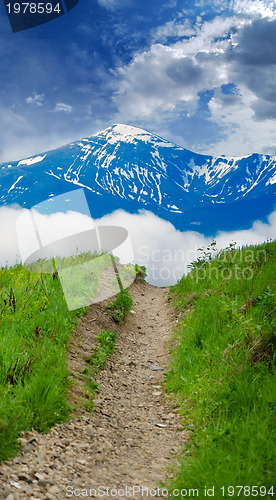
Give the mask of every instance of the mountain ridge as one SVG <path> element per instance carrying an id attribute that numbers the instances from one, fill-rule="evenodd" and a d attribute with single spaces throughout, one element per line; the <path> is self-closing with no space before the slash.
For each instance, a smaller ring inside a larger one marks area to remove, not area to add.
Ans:
<path id="1" fill-rule="evenodd" d="M 85 189 L 90 202 L 92 216 L 97 218 L 120 208 L 135 213 L 142 209 L 146 209 L 170 221 L 180 229 L 186 228 L 192 224 L 192 215 L 204 210 L 211 213 L 213 206 L 225 212 L 233 205 L 248 207 L 252 216 L 262 218 L 272 210 L 275 202 L 276 164 L 276 157 L 254 153 L 244 157 L 214 157 L 193 152 L 147 131 L 129 125 L 115 124 L 98 133 L 53 150 L 15 162 L 0 165 L 0 177 L 1 191 L 0 204 L 5 205 L 15 203 L 28 208 L 47 198 L 81 187 Z M 253 217 L 246 218 L 244 213 L 241 218 L 246 226 Z M 198 224 L 203 224 L 204 214 L 198 214 Z M 254 205 L 254 200 L 264 205 L 258 210 Z M 222 224 L 214 224 L 214 229 L 224 228 Z"/>

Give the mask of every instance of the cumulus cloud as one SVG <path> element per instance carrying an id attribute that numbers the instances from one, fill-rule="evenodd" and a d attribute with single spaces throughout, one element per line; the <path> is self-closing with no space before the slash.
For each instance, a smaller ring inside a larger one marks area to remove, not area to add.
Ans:
<path id="1" fill-rule="evenodd" d="M 197 0 L 195 3 L 195 7 L 199 7 L 201 9 L 205 9 L 209 8 L 213 11 L 214 9 L 216 12 L 220 12 L 224 10 L 226 6 L 221 0 Z"/>
<path id="2" fill-rule="evenodd" d="M 8 87 L 9 77 L 6 83 L 6 92 L 3 96 L 0 133 L 3 150 L 0 154 L 3 161 L 29 156 L 81 138 L 117 122 L 132 124 L 151 130 L 190 149 L 209 154 L 245 155 L 252 153 L 252 143 L 255 151 L 274 155 L 276 140 L 275 116 L 276 112 L 275 55 L 276 11 L 275 0 L 199 0 L 189 7 L 180 8 L 179 2 L 170 1 L 158 6 L 151 0 L 146 9 L 131 0 L 97 0 L 102 7 L 114 11 L 103 17 L 106 25 L 93 54 L 89 49 L 90 44 L 81 37 L 92 37 L 88 17 L 82 26 L 85 30 L 79 40 L 72 41 L 69 53 L 33 47 L 33 54 L 30 45 L 22 48 L 17 74 L 31 74 L 35 81 L 30 83 L 27 78 Z M 117 19 L 116 9 L 132 7 L 129 20 Z M 237 88 L 236 95 L 222 93 L 222 86 L 233 82 Z M 154 22 L 145 26 L 142 15 L 146 10 L 148 20 L 154 11 Z M 33 89 L 41 89 L 40 81 L 47 90 L 47 97 Z M 61 53 L 66 65 L 60 65 Z M 163 12 L 170 7 L 176 10 Z M 7 128 L 5 122 L 9 118 L 10 122 Z M 153 27 L 147 34 L 147 26 Z"/>
<path id="3" fill-rule="evenodd" d="M 275 15 L 275 0 L 213 0 L 197 0 L 194 6 L 204 9 L 217 12 L 218 13 L 225 11 L 225 9 L 233 10 L 236 14 L 250 16 L 274 17 Z"/>
<path id="4" fill-rule="evenodd" d="M 220 88 L 216 90 L 213 97 L 208 104 L 211 114 L 211 120 L 215 123 L 219 123 L 224 130 L 224 137 L 212 144 L 212 151 L 214 155 L 219 155 L 224 154 L 229 156 L 233 156 L 233 152 L 238 156 L 242 156 L 256 152 L 266 154 L 276 154 L 275 145 L 276 139 L 275 122 L 271 119 L 270 121 L 267 114 L 265 121 L 260 121 L 256 122 L 255 111 L 255 107 L 260 105 L 260 101 L 256 99 L 256 95 L 245 86 L 240 84 L 238 95 L 230 97 L 227 103 L 226 100 L 227 96 L 222 95 Z"/>
<path id="5" fill-rule="evenodd" d="M 117 107 L 120 120 L 143 120 L 159 123 L 163 116 L 175 120 L 184 116 L 190 117 L 200 111 L 200 95 L 213 92 L 208 105 L 210 120 L 219 127 L 221 140 L 216 137 L 216 143 L 210 144 L 209 150 L 197 150 L 210 154 L 223 154 L 240 156 L 249 154 L 254 150 L 268 154 L 273 154 L 276 137 L 276 128 L 271 120 L 275 120 L 276 106 L 276 85 L 275 81 L 276 65 L 275 47 L 276 39 L 276 20 L 272 16 L 255 18 L 244 13 L 230 17 L 218 17 L 210 21 L 198 20 L 194 26 L 194 34 L 189 37 L 170 44 L 154 43 L 148 51 L 137 54 L 130 63 L 118 69 L 116 91 L 113 100 Z M 173 21 L 164 25 L 163 37 L 178 33 L 181 25 Z M 231 84 L 236 87 L 236 93 L 225 93 L 222 88 Z M 241 11 L 242 2 L 232 2 L 232 7 Z M 159 39 L 162 39 L 162 29 L 159 28 Z"/>
<path id="6" fill-rule="evenodd" d="M 127 229 L 129 236 L 129 240 L 126 253 L 122 249 L 119 244 L 113 253 L 122 258 L 123 263 L 126 263 L 131 252 L 131 245 L 134 252 L 134 259 L 136 263 L 146 266 L 148 275 L 148 282 L 158 286 L 165 286 L 172 285 L 188 271 L 188 264 L 199 256 L 198 248 L 210 244 L 210 238 L 196 231 L 189 231 L 183 232 L 176 230 L 172 224 L 159 218 L 150 212 L 142 211 L 138 214 L 130 214 L 118 209 L 116 212 L 93 221 L 87 216 L 74 212 L 52 214 L 51 216 L 44 216 L 44 234 L 48 233 L 48 240 L 52 241 L 56 238 L 61 238 L 90 229 L 95 226 L 118 226 Z M 12 265 L 16 259 L 20 262 L 21 256 L 18 240 L 23 237 L 16 233 L 16 221 L 24 212 L 16 207 L 0 207 L 0 230 L 2 236 L 0 246 L 0 265 Z M 276 229 L 276 210 L 268 218 L 267 223 L 256 221 L 250 229 L 228 232 L 219 232 L 213 237 L 217 242 L 217 249 L 224 248 L 234 241 L 238 246 L 262 243 L 268 239 L 275 239 Z M 67 248 L 66 250 L 70 253 L 74 250 Z M 25 238 L 27 243 L 27 236 L 25 232 Z"/>
<path id="7" fill-rule="evenodd" d="M 234 58 L 246 66 L 253 65 L 259 67 L 274 64 L 276 64 L 275 44 L 276 42 L 276 20 L 258 19 L 245 26 L 234 38 L 235 45 Z"/>
<path id="8" fill-rule="evenodd" d="M 230 0 L 230 6 L 233 10 L 239 14 L 245 14 L 258 15 L 262 17 L 276 17 L 275 0 Z"/>
<path id="9" fill-rule="evenodd" d="M 229 30 L 237 21 L 233 19 L 216 19 L 197 28 L 197 35 L 186 40 L 169 45 L 155 44 L 147 51 L 135 56 L 131 63 L 118 69 L 119 84 L 114 100 L 121 115 L 129 118 L 157 118 L 160 112 L 172 111 L 181 105 L 189 113 L 196 108 L 199 94 L 202 90 L 214 88 L 228 82 L 227 67 L 223 55 L 229 43 L 226 37 Z"/>
<path id="10" fill-rule="evenodd" d="M 229 31 L 241 23 L 237 19 L 231 18 L 225 19 L 217 18 L 209 22 L 199 23 L 196 27 L 196 35 L 186 40 L 179 41 L 171 45 L 153 44 L 149 50 L 135 56 L 130 64 L 118 69 L 119 84 L 114 100 L 121 114 L 135 118 L 140 117 L 153 117 L 160 112 L 175 110 L 177 106 L 185 104 L 189 113 L 192 107 L 195 111 L 200 92 L 207 89 L 212 89 L 229 82 L 227 63 L 224 55 L 230 43 L 228 35 Z"/>
<path id="11" fill-rule="evenodd" d="M 43 105 L 43 101 L 45 97 L 45 94 L 39 94 L 36 92 L 34 92 L 32 96 L 27 97 L 25 101 L 26 101 L 26 103 L 34 106 L 39 107 Z"/>
<path id="12" fill-rule="evenodd" d="M 57 102 L 55 107 L 53 111 L 56 112 L 60 112 L 71 113 L 72 111 L 72 107 L 71 105 L 59 102 Z"/>
<path id="13" fill-rule="evenodd" d="M 276 69 L 276 57 L 275 53 L 276 35 L 276 20 L 259 19 L 254 21 L 249 25 L 244 27 L 243 30 L 233 37 L 233 41 L 235 46 L 230 57 L 230 75 L 238 84 L 246 86 L 255 96 L 256 101 L 252 103 L 255 118 L 258 120 L 270 119 L 275 117 L 276 96 L 276 83 L 275 79 Z"/>
<path id="14" fill-rule="evenodd" d="M 174 19 L 157 28 L 152 31 L 152 43 L 158 42 L 165 43 L 171 38 L 177 37 L 179 38 L 186 37 L 190 37 L 196 34 L 196 30 L 192 25 L 190 20 L 186 19 L 182 21 L 177 21 Z"/>

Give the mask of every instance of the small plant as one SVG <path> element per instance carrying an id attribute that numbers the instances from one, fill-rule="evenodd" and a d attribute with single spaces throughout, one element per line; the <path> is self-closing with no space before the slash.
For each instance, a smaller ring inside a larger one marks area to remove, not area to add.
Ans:
<path id="1" fill-rule="evenodd" d="M 141 280 L 145 280 L 145 279 L 147 276 L 146 267 L 144 266 L 140 266 L 137 264 L 135 264 L 135 268 L 136 278 L 137 281 Z"/>
<path id="2" fill-rule="evenodd" d="M 132 307 L 133 301 L 127 290 L 122 290 L 118 295 L 114 302 L 108 304 L 107 308 L 112 311 L 112 317 L 114 321 L 121 324 L 125 322 L 127 316 Z"/>
<path id="3" fill-rule="evenodd" d="M 211 263 L 216 257 L 216 264 L 221 266 L 222 262 L 226 263 L 228 266 L 231 262 L 231 257 L 235 250 L 236 242 L 230 243 L 226 248 L 219 251 L 216 247 L 217 243 L 214 239 L 205 250 L 203 247 L 198 249 L 201 253 L 199 257 L 195 260 L 190 263 L 187 267 L 193 270 L 201 267 L 208 263 Z"/>
<path id="4" fill-rule="evenodd" d="M 202 252 L 201 253 L 201 254 L 196 260 L 191 262 L 187 267 L 191 269 L 192 270 L 203 266 L 206 262 L 210 262 L 217 251 L 216 246 L 216 241 L 212 241 L 206 250 L 203 248 L 198 248 L 198 251 Z"/>

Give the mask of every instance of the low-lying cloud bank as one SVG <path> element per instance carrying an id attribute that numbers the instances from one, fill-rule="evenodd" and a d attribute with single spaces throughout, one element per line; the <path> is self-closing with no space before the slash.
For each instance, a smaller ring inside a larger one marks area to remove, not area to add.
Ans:
<path id="1" fill-rule="evenodd" d="M 97 223 L 112 225 L 123 225 L 129 232 L 134 250 L 135 262 L 146 267 L 148 275 L 148 281 L 152 284 L 159 286 L 166 286 L 174 284 L 189 270 L 188 265 L 200 255 L 199 248 L 206 247 L 211 243 L 211 239 L 195 231 L 189 231 L 183 232 L 176 230 L 174 226 L 170 223 L 161 219 L 150 212 L 144 211 L 137 215 L 133 215 L 119 210 L 108 216 L 103 217 Z M 262 243 L 268 239 L 274 239 L 276 234 L 276 210 L 268 218 L 268 222 L 264 223 L 256 220 L 250 229 L 228 232 L 218 232 L 213 238 L 217 242 L 216 246 L 218 250 L 225 248 L 232 242 L 236 242 L 236 246 L 248 245 Z"/>
<path id="2" fill-rule="evenodd" d="M 134 215 L 127 213 L 122 210 L 117 211 L 94 221 L 86 215 L 80 214 L 75 212 L 57 213 L 50 216 L 40 216 L 44 219 L 43 226 L 44 236 L 49 242 L 99 226 L 119 226 L 128 230 L 129 236 L 128 241 L 114 249 L 114 255 L 118 255 L 123 263 L 127 263 L 132 252 L 130 247 L 132 246 L 135 262 L 146 267 L 148 276 L 147 280 L 152 284 L 159 286 L 166 286 L 175 284 L 178 279 L 188 272 L 188 264 L 195 260 L 200 253 L 198 249 L 207 246 L 211 242 L 209 238 L 195 231 L 180 232 L 170 223 L 161 219 L 150 212 L 144 211 Z M 27 257 L 26 252 L 22 252 L 22 243 L 27 243 L 31 254 L 32 240 L 26 232 L 16 229 L 21 226 L 15 223 L 24 212 L 20 207 L 14 206 L 0 207 L 0 266 L 11 266 L 16 262 L 20 262 Z M 275 238 L 276 230 L 276 210 L 268 216 L 267 224 L 256 220 L 250 229 L 228 232 L 219 232 L 214 236 L 218 249 L 223 249 L 232 242 L 236 242 L 237 246 L 256 244 Z M 65 248 L 63 254 L 70 254 L 73 249 Z M 78 251 L 82 250 L 81 246 L 78 246 Z"/>

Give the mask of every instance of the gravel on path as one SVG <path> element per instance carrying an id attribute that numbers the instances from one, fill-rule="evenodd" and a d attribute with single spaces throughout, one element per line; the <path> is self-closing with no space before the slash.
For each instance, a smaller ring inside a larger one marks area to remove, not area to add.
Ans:
<path id="1" fill-rule="evenodd" d="M 169 290 L 151 286 L 143 281 L 131 285 L 130 291 L 133 301 L 132 312 L 121 329 L 116 351 L 108 361 L 105 370 L 99 374 L 100 391 L 97 395 L 93 413 L 85 411 L 82 404 L 86 397 L 82 373 L 87 355 L 91 354 L 96 333 L 106 328 L 117 329 L 116 325 L 106 313 L 106 303 L 91 306 L 75 333 L 71 343 L 68 360 L 74 384 L 70 394 L 71 401 L 76 407 L 69 422 L 52 428 L 51 432 L 43 435 L 34 431 L 24 433 L 20 439 L 23 447 L 18 456 L 8 462 L 0 464 L 0 498 L 9 500 L 40 499 L 56 500 L 70 498 L 151 498 L 156 490 L 156 496 L 165 497 L 165 488 L 160 484 L 173 474 L 169 469 L 177 464 L 177 454 L 187 437 L 181 425 L 181 419 L 161 388 L 169 361 L 168 342 L 171 338 L 174 326 L 173 314 L 167 300 Z"/>

